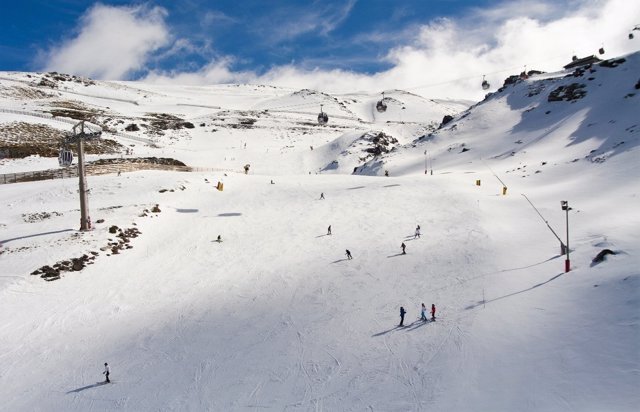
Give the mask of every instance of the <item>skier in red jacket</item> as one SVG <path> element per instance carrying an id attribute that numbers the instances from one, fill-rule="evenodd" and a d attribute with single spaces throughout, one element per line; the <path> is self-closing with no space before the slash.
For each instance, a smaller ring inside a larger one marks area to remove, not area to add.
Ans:
<path id="1" fill-rule="evenodd" d="M 436 309 L 435 304 L 432 304 L 431 311 L 431 320 L 434 321 L 435 321 L 435 317 Z"/>

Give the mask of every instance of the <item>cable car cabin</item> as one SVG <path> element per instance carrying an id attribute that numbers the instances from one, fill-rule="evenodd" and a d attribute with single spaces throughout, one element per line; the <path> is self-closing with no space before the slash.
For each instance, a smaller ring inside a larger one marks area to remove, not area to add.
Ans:
<path id="1" fill-rule="evenodd" d="M 319 124 L 322 125 L 326 124 L 328 122 L 329 118 L 327 114 L 321 111 L 318 115 L 318 117 L 317 119 Z"/>
<path id="2" fill-rule="evenodd" d="M 599 54 L 602 55 L 606 52 L 605 51 L 603 47 L 602 47 L 600 48 L 599 49 Z"/>
<path id="3" fill-rule="evenodd" d="M 376 106 L 376 110 L 381 113 L 386 111 L 387 109 L 387 105 L 383 102 L 385 101 L 381 100 L 377 102 Z"/>
<path id="4" fill-rule="evenodd" d="M 71 165 L 73 161 L 73 153 L 71 150 L 67 149 L 60 149 L 59 154 L 59 165 L 62 167 L 66 167 Z"/>
<path id="5" fill-rule="evenodd" d="M 485 76 L 483 76 L 483 80 L 481 86 L 483 90 L 486 90 L 490 88 L 490 84 L 485 80 Z"/>

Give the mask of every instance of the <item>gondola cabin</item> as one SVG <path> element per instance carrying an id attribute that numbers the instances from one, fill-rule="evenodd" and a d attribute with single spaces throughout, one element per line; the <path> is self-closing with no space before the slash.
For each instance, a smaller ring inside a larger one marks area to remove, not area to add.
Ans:
<path id="1" fill-rule="evenodd" d="M 376 103 L 376 110 L 381 113 L 386 111 L 387 110 L 387 106 L 385 102 L 384 101 L 384 91 L 382 94 L 382 99 Z"/>
<path id="2" fill-rule="evenodd" d="M 485 76 L 483 76 L 483 80 L 482 81 L 481 86 L 483 90 L 486 90 L 490 88 L 490 84 L 489 83 L 485 78 Z"/>
<path id="3" fill-rule="evenodd" d="M 70 149 L 61 148 L 59 152 L 59 165 L 62 167 L 66 167 L 71 165 L 73 161 L 73 153 Z"/>
<path id="4" fill-rule="evenodd" d="M 329 119 L 328 115 L 322 111 L 322 104 L 321 106 L 321 110 L 317 118 L 318 124 L 323 125 L 327 123 Z"/>

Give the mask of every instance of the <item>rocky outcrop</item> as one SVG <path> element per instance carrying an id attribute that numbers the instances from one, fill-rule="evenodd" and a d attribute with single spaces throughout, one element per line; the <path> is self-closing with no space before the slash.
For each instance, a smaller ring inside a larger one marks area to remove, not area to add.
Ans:
<path id="1" fill-rule="evenodd" d="M 550 102 L 559 101 L 574 101 L 585 97 L 587 93 L 585 84 L 575 83 L 565 86 L 560 86 L 553 90 L 549 95 L 547 100 Z"/>

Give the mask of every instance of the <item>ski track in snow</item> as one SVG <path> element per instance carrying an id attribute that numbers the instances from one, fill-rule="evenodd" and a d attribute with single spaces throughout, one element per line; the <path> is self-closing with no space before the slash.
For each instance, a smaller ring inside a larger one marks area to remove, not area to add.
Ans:
<path id="1" fill-rule="evenodd" d="M 168 86 L 99 82 L 84 93 L 71 84 L 68 91 L 89 107 L 101 107 L 106 96 L 114 115 L 141 123 L 148 113 L 174 113 L 206 124 L 190 130 L 165 131 L 157 148 L 135 145 L 136 155 L 175 158 L 211 171 L 187 173 L 151 171 L 89 177 L 91 217 L 107 220 L 88 233 L 78 234 L 77 182 L 71 179 L 0 185 L 0 239 L 5 239 L 0 262 L 0 411 L 212 410 L 369 411 L 488 410 L 634 410 L 638 403 L 638 314 L 637 235 L 639 228 L 636 97 L 630 96 L 640 58 L 636 52 L 618 71 L 597 67 L 596 82 L 549 73 L 549 87 L 587 81 L 587 96 L 575 102 L 546 102 L 546 94 L 530 95 L 536 77 L 494 94 L 431 136 L 431 124 L 465 107 L 457 103 L 437 103 L 397 90 L 384 94 L 395 99 L 384 114 L 374 110 L 378 97 L 359 94 L 339 96 L 346 108 L 339 108 L 332 96 L 244 85 L 182 88 Z M 101 250 L 94 264 L 49 283 L 28 274 L 36 268 L 98 249 L 115 237 L 106 230 L 111 225 L 139 228 L 141 236 L 130 241 L 133 248 L 116 255 Z M 519 193 L 526 193 L 560 234 L 566 221 L 557 204 L 560 198 L 571 200 L 572 271 L 564 275 L 556 241 Z M 367 159 L 365 133 L 383 131 L 401 141 L 388 154 Z M 0 159 L 0 171 L 9 173 L 58 167 L 55 159 L 33 157 L 17 160 Z M 313 126 L 315 115 L 300 111 L 262 113 L 259 108 L 308 107 L 324 103 L 331 122 L 323 127 Z M 37 109 L 63 97 L 24 100 L 1 94 L 0 106 Z M 421 303 L 437 305 L 436 322 L 416 321 Z M 598 265 L 590 265 L 591 258 L 604 247 L 623 252 Z M 104 361 L 112 367 L 113 385 L 97 385 Z M 57 211 L 61 213 L 28 224 L 22 214 Z M 29 117 L 0 112 L 0 122 L 33 121 Z M 405 328 L 397 327 L 399 306 L 406 307 Z M 240 119 L 255 119 L 249 128 L 238 127 Z M 163 212 L 140 215 L 157 203 Z M 10 83 L 27 78 L 20 74 L 7 74 Z M 422 226 L 422 237 L 413 239 L 415 225 Z M 425 175 L 428 150 L 433 174 Z M 242 165 L 251 163 L 250 175 L 242 175 Z M 52 127 L 61 127 L 49 119 L 37 120 Z M 217 181 L 224 182 L 224 191 L 214 190 Z M 497 176 L 509 187 L 505 196 Z M 400 243 L 406 243 L 407 255 L 400 254 Z"/>

